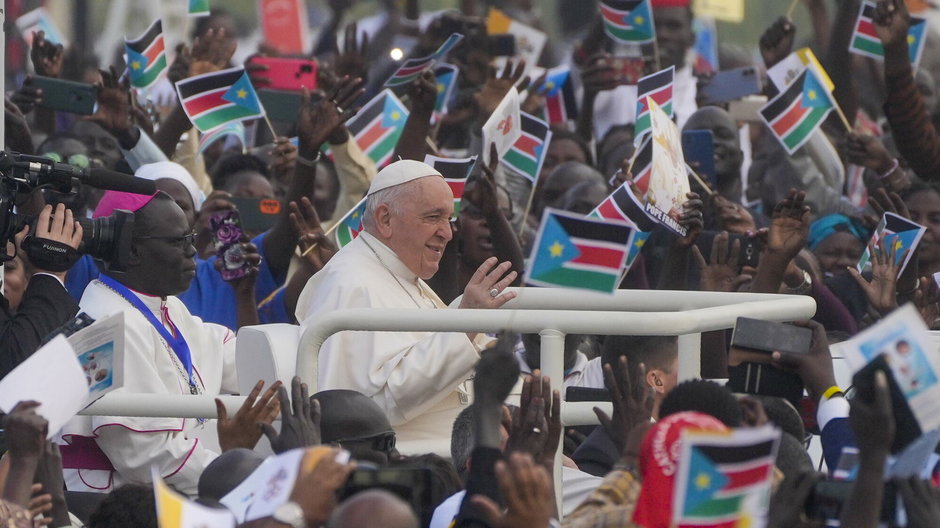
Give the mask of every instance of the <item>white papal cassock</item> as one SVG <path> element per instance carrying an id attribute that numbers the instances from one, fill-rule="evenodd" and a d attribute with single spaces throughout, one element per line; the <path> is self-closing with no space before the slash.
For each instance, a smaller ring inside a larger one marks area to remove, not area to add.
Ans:
<path id="1" fill-rule="evenodd" d="M 414 441 L 421 441 L 421 451 L 444 449 L 448 453 L 452 425 L 456 416 L 469 399 L 461 384 L 468 379 L 479 357 L 480 345 L 471 341 L 465 333 L 423 332 L 358 332 L 344 331 L 334 335 L 325 341 L 319 353 L 318 390 L 335 389 L 352 389 L 371 397 L 386 413 L 396 432 L 399 449 L 407 453 Z M 336 310 L 351 308 L 379 308 L 409 310 L 446 308 L 429 286 L 421 280 L 386 246 L 375 237 L 364 231 L 358 237 L 339 251 L 322 270 L 309 279 L 298 301 L 296 315 L 301 324 L 301 333 L 319 317 Z M 298 354 L 313 353 L 302 348 Z"/>
<path id="2" fill-rule="evenodd" d="M 151 481 L 151 465 L 156 465 L 164 479 L 184 493 L 195 494 L 200 473 L 219 454 L 197 438 L 202 430 L 215 431 L 216 420 L 201 422 L 194 419 L 103 416 L 76 416 L 66 425 L 57 441 L 63 445 L 63 464 L 82 468 L 65 469 L 66 484 L 70 491 L 108 491 L 127 482 L 147 483 Z M 123 311 L 125 323 L 125 386 L 112 392 L 109 397 L 119 397 L 123 393 L 192 394 L 183 365 L 149 321 L 132 305 L 103 283 L 94 280 L 86 289 L 80 302 L 81 309 L 95 319 Z M 193 371 L 199 393 L 212 395 L 238 391 L 235 372 L 235 335 L 224 326 L 206 323 L 191 315 L 180 300 L 172 296 L 164 301 L 160 298 L 137 293 L 138 297 L 172 334 L 175 330 L 184 337 L 191 351 Z M 107 468 L 109 462 L 113 470 Z"/>

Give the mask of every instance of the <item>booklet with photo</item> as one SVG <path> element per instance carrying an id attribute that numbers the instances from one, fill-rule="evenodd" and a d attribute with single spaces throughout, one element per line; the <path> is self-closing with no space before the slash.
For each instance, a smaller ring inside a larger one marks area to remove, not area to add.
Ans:
<path id="1" fill-rule="evenodd" d="M 886 212 L 872 235 L 869 243 L 876 246 L 882 239 L 885 250 L 895 250 L 895 263 L 901 263 L 899 275 L 903 273 L 927 228 L 893 213 Z M 868 267 L 871 256 L 867 247 L 857 265 L 858 272 L 862 272 Z"/>
<path id="2" fill-rule="evenodd" d="M 89 390 L 86 404 L 92 403 L 105 394 L 123 386 L 124 380 L 124 318 L 123 311 L 97 320 L 92 324 L 71 335 L 67 339 L 74 350 L 84 373 Z"/>
<path id="3" fill-rule="evenodd" d="M 687 195 L 691 190 L 681 144 L 681 136 L 675 124 L 655 101 L 648 97 L 651 118 L 653 150 L 651 174 L 646 199 L 646 211 L 662 224 L 680 236 L 687 235 L 687 229 L 679 224 L 679 216 L 683 210 L 682 204 L 688 200 Z"/>
<path id="4" fill-rule="evenodd" d="M 922 430 L 927 431 L 940 427 L 940 365 L 940 359 L 928 330 L 916 308 L 910 303 L 893 312 L 876 324 L 845 343 L 851 344 L 842 348 L 845 359 L 853 372 L 859 371 L 872 361 L 883 355 L 902 393 Z"/>

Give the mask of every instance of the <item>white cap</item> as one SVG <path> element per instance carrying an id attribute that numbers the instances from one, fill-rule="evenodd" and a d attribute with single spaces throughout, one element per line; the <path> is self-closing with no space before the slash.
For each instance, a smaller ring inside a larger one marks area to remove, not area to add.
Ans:
<path id="1" fill-rule="evenodd" d="M 374 178 L 368 191 L 367 195 L 395 186 L 416 180 L 421 178 L 435 176 L 443 178 L 442 174 L 434 168 L 424 163 L 413 160 L 400 160 L 390 164 L 381 170 Z"/>
<path id="2" fill-rule="evenodd" d="M 135 172 L 135 176 L 141 178 L 153 181 L 161 179 L 169 179 L 174 180 L 182 184 L 190 195 L 193 202 L 194 211 L 198 212 L 205 199 L 204 193 L 200 189 L 197 183 L 188 170 L 181 165 L 177 163 L 169 161 L 161 161 L 159 162 L 151 163 L 140 166 Z"/>

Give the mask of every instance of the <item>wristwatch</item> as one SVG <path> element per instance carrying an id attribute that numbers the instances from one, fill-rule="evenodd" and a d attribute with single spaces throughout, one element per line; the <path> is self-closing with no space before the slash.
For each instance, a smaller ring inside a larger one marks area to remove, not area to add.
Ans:
<path id="1" fill-rule="evenodd" d="M 307 526 L 302 508 L 295 502 L 290 501 L 283 504 L 276 509 L 272 517 L 276 521 L 290 526 L 293 528 L 307 528 Z"/>

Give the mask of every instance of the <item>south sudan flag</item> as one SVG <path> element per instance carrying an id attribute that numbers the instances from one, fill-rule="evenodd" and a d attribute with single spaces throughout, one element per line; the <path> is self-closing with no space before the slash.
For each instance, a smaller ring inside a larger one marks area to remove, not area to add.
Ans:
<path id="1" fill-rule="evenodd" d="M 162 19 L 157 19 L 142 36 L 135 40 L 125 40 L 125 49 L 127 57 L 127 69 L 131 85 L 137 88 L 146 88 L 154 84 L 167 69 L 168 65 L 165 50 L 165 43 L 162 28 Z"/>
<path id="2" fill-rule="evenodd" d="M 244 68 L 234 68 L 194 77 L 181 81 L 176 85 L 180 100 L 187 115 L 195 126 L 202 132 L 207 132 L 221 126 L 232 122 L 264 117 L 264 110 Z"/>

